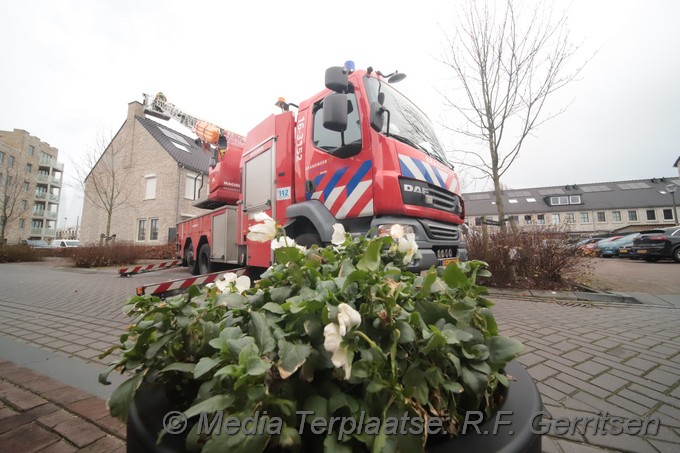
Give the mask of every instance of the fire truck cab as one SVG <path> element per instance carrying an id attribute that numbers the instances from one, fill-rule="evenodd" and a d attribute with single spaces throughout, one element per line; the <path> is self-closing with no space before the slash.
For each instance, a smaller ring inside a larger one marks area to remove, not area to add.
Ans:
<path id="1" fill-rule="evenodd" d="M 405 77 L 398 72 L 387 77 L 373 70 L 355 70 L 349 61 L 345 66 L 326 69 L 325 89 L 300 104 L 296 116 L 282 100 L 282 113 L 269 116 L 246 135 L 244 144 L 231 145 L 216 157 L 216 164 L 210 171 L 210 195 L 202 207 L 212 208 L 206 215 L 178 223 L 177 246 L 180 257 L 185 260 L 193 274 L 211 273 L 213 263 L 266 268 L 273 262 L 273 255 L 269 244 L 249 241 L 246 235 L 256 213 L 264 211 L 284 227 L 288 235 L 303 245 L 330 243 L 333 223 L 341 223 L 350 234 L 389 234 L 396 238 L 408 233 L 414 233 L 421 257 L 411 265 L 415 271 L 468 258 L 460 228 L 465 212 L 458 179 L 437 138 L 432 124 L 425 114 L 391 85 Z"/>

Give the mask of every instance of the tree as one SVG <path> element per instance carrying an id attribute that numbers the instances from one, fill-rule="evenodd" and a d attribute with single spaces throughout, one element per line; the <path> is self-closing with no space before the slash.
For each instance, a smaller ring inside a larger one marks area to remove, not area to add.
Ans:
<path id="1" fill-rule="evenodd" d="M 94 146 L 87 152 L 82 160 L 73 163 L 78 176 L 78 189 L 82 191 L 86 200 L 91 203 L 97 208 L 106 212 L 107 218 L 105 233 L 107 237 L 111 235 L 111 221 L 113 214 L 117 208 L 126 203 L 132 191 L 132 185 L 129 180 L 130 166 L 125 158 L 123 145 L 114 142 L 112 138 L 106 138 L 105 134 L 100 134 L 97 138 Z"/>
<path id="2" fill-rule="evenodd" d="M 447 47 L 442 62 L 451 69 L 462 90 L 464 101 L 445 95 L 445 101 L 462 119 L 462 127 L 446 126 L 449 130 L 482 144 L 488 151 L 488 155 L 482 151 L 460 150 L 464 156 L 457 163 L 474 167 L 493 182 L 496 206 L 501 228 L 505 231 L 505 214 L 502 193 L 501 178 L 517 158 L 526 139 L 537 127 L 563 112 L 565 108 L 550 114 L 543 113 L 546 101 L 551 95 L 574 80 L 588 60 L 579 67 L 569 68 L 570 61 L 580 47 L 569 44 L 569 31 L 564 13 L 555 19 L 552 6 L 541 0 L 531 11 L 519 11 L 514 0 L 503 0 L 504 8 L 497 9 L 482 1 L 469 0 L 457 17 L 456 32 L 447 39 Z"/>
<path id="3" fill-rule="evenodd" d="M 26 211 L 26 207 L 23 207 L 20 201 L 23 191 L 23 187 L 19 182 L 16 169 L 8 168 L 6 174 L 0 173 L 0 247 L 4 246 L 5 240 L 5 233 L 7 225 L 17 219 Z"/>

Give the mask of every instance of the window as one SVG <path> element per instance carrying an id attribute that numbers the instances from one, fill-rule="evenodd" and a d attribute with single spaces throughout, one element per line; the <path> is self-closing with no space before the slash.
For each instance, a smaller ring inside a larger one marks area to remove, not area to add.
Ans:
<path id="1" fill-rule="evenodd" d="M 146 228 L 146 219 L 139 219 L 138 222 L 138 236 L 137 240 L 140 241 L 144 241 L 146 236 L 145 232 Z"/>
<path id="2" fill-rule="evenodd" d="M 613 222 L 621 222 L 622 220 L 621 212 L 619 211 L 612 211 L 612 218 Z"/>
<path id="3" fill-rule="evenodd" d="M 560 215 L 558 214 L 552 214 L 552 224 L 559 224 L 560 222 Z"/>
<path id="4" fill-rule="evenodd" d="M 587 212 L 581 212 L 580 215 L 580 222 L 583 223 L 589 223 L 589 213 Z"/>
<path id="5" fill-rule="evenodd" d="M 519 223 L 519 217 L 515 215 L 512 215 L 508 217 L 508 219 L 510 223 L 514 223 L 515 225 Z"/>
<path id="6" fill-rule="evenodd" d="M 652 210 L 646 210 L 646 214 L 647 220 L 656 220 L 656 214 L 655 210 L 651 209 Z"/>
<path id="7" fill-rule="evenodd" d="M 35 147 L 33 145 L 29 145 L 29 147 L 28 152 L 30 156 L 33 156 L 35 151 Z"/>
<path id="8" fill-rule="evenodd" d="M 581 195 L 573 195 L 569 197 L 569 203 L 572 204 L 581 204 Z"/>
<path id="9" fill-rule="evenodd" d="M 574 213 L 566 213 L 565 216 L 566 223 L 571 224 L 575 223 L 575 217 Z"/>
<path id="10" fill-rule="evenodd" d="M 538 214 L 537 217 L 537 224 L 541 224 L 539 225 L 545 224 L 545 215 L 543 214 Z"/>
<path id="11" fill-rule="evenodd" d="M 28 181 L 24 181 L 23 186 L 22 184 L 22 189 L 24 192 L 28 192 L 30 187 L 30 185 Z"/>
<path id="12" fill-rule="evenodd" d="M 27 163 L 26 166 L 26 172 L 28 173 L 32 173 L 32 169 L 33 167 L 31 163 Z"/>
<path id="13" fill-rule="evenodd" d="M 629 210 L 628 213 L 628 217 L 629 221 L 637 221 L 638 219 L 637 215 L 637 211 L 633 210 Z"/>
<path id="14" fill-rule="evenodd" d="M 27 200 L 21 200 L 21 208 L 22 210 L 26 210 L 27 208 Z"/>
<path id="15" fill-rule="evenodd" d="M 606 222 L 606 214 L 604 211 L 600 211 L 598 212 L 597 213 L 597 222 L 601 223 Z"/>
<path id="16" fill-rule="evenodd" d="M 530 203 L 532 203 L 536 202 L 536 199 L 532 197 L 528 197 L 530 198 L 526 198 L 526 201 Z"/>
<path id="17" fill-rule="evenodd" d="M 156 177 L 154 176 L 145 176 L 146 182 L 146 188 L 145 199 L 155 199 L 156 185 Z"/>
<path id="18" fill-rule="evenodd" d="M 19 225 L 19 229 L 24 229 L 25 225 L 25 219 L 19 219 Z"/>
<path id="19" fill-rule="evenodd" d="M 197 175 L 195 174 L 188 173 L 186 176 L 185 194 L 185 198 L 191 200 L 195 200 L 196 198 L 195 194 L 196 184 L 196 179 Z"/>
<path id="20" fill-rule="evenodd" d="M 559 197 L 551 197 L 550 200 L 550 204 L 553 205 L 565 205 L 569 204 L 569 197 L 567 196 L 561 196 Z"/>
<path id="21" fill-rule="evenodd" d="M 518 200 L 516 199 L 512 199 L 512 198 L 508 200 L 510 204 L 514 204 L 518 203 Z"/>
<path id="22" fill-rule="evenodd" d="M 15 157 L 10 155 L 8 159 L 8 167 L 14 167 Z"/>
<path id="23" fill-rule="evenodd" d="M 475 226 L 481 226 L 482 224 L 482 217 L 476 217 L 475 220 Z"/>
<path id="24" fill-rule="evenodd" d="M 313 136 L 313 142 L 314 146 L 341 158 L 349 157 L 357 154 L 361 149 L 361 128 L 355 93 L 350 93 L 347 95 L 348 101 L 348 109 L 347 128 L 343 133 L 334 131 L 327 129 L 323 126 L 323 102 L 318 103 L 315 107 L 314 113 Z"/>
<path id="25" fill-rule="evenodd" d="M 525 224 L 532 224 L 532 219 L 531 215 L 525 215 L 524 218 Z"/>
<path id="26" fill-rule="evenodd" d="M 152 240 L 158 240 L 158 219 L 150 219 L 150 232 L 149 239 Z"/>
<path id="27" fill-rule="evenodd" d="M 664 220 L 673 220 L 673 214 L 671 209 L 663 209 L 663 216 Z"/>

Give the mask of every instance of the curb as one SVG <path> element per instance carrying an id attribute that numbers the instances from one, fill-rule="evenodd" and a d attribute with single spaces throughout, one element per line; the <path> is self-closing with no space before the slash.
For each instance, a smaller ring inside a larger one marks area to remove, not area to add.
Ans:
<path id="1" fill-rule="evenodd" d="M 530 290 L 503 289 L 495 288 L 488 288 L 490 295 L 512 296 L 519 297 L 532 297 L 562 300 L 602 302 L 632 304 L 643 304 L 638 299 L 626 294 L 618 294 L 603 292 L 571 291 Z"/>

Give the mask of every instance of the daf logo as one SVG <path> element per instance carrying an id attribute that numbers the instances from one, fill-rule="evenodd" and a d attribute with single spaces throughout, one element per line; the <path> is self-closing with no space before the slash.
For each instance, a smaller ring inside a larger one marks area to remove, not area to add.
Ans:
<path id="1" fill-rule="evenodd" d="M 415 186 L 408 184 L 404 184 L 404 191 L 409 192 L 425 194 L 429 194 L 429 189 L 427 188 L 423 188 L 419 186 Z"/>

